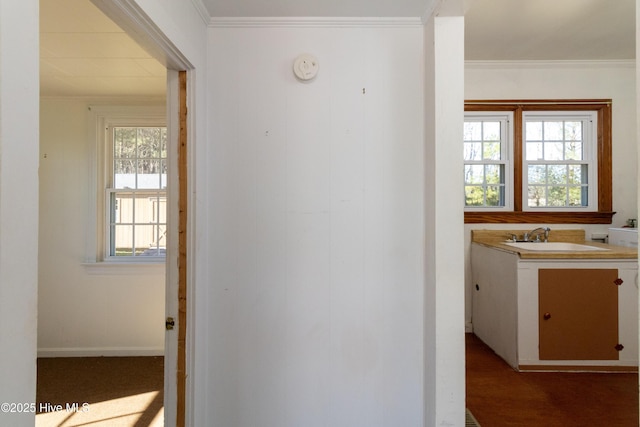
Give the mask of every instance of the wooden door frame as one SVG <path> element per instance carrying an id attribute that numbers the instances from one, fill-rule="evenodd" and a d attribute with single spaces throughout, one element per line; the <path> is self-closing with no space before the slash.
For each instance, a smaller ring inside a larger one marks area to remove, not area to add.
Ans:
<path id="1" fill-rule="evenodd" d="M 188 233 L 188 171 L 187 130 L 187 71 L 179 71 L 179 120 L 178 161 L 178 204 L 179 208 L 178 217 L 178 331 L 177 358 L 176 417 L 177 415 L 176 426 L 181 427 L 185 426 L 186 418 L 186 343 L 187 309 L 187 253 L 188 243 L 187 239 Z"/>

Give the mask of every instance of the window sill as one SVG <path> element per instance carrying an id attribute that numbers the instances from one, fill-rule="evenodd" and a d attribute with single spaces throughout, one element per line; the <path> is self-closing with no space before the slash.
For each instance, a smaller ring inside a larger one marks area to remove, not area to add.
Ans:
<path id="1" fill-rule="evenodd" d="M 86 272 L 91 275 L 164 275 L 166 270 L 165 259 L 152 260 L 154 261 L 140 262 L 88 262 L 82 264 Z"/>
<path id="2" fill-rule="evenodd" d="M 544 223 L 567 224 L 611 224 L 613 216 L 616 212 L 482 212 L 475 211 L 464 213 L 464 220 L 465 224 L 481 223 Z"/>

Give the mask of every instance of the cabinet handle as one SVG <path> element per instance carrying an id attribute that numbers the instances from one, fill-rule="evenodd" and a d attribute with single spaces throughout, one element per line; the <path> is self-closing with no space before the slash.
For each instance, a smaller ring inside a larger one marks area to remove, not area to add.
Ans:
<path id="1" fill-rule="evenodd" d="M 625 282 L 620 278 L 617 278 L 613 283 L 619 286 L 623 283 Z"/>
<path id="2" fill-rule="evenodd" d="M 549 320 L 551 317 L 551 313 L 547 312 L 543 315 L 544 320 Z"/>

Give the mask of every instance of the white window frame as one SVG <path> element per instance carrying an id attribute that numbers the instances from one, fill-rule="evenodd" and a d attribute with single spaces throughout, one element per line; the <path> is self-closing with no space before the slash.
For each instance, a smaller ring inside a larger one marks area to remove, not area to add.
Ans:
<path id="1" fill-rule="evenodd" d="M 109 129 L 113 127 L 129 126 L 138 127 L 152 126 L 157 127 L 167 127 L 166 106 L 152 106 L 91 106 L 88 111 L 89 131 L 89 161 L 90 169 L 88 221 L 87 226 L 87 238 L 85 262 L 85 266 L 132 266 L 136 271 L 126 268 L 122 272 L 126 274 L 131 273 L 144 273 L 148 269 L 138 267 L 146 265 L 154 271 L 164 271 L 165 256 L 137 256 L 133 257 L 119 256 L 109 256 L 109 224 L 108 220 L 109 208 L 107 201 L 108 190 L 107 185 L 113 167 L 110 163 L 112 157 L 110 150 L 112 143 L 109 139 Z M 97 269 L 97 274 L 105 271 Z"/>
<path id="2" fill-rule="evenodd" d="M 488 160 L 472 161 L 463 160 L 464 165 L 474 164 L 481 165 L 493 164 L 504 165 L 505 194 L 504 199 L 504 206 L 465 206 L 465 211 L 489 211 L 493 212 L 506 211 L 513 211 L 514 207 L 513 198 L 514 191 L 513 186 L 514 181 L 513 176 L 514 169 L 512 161 L 513 157 L 513 141 L 514 137 L 513 124 L 513 112 L 509 111 L 502 112 L 498 111 L 486 112 L 480 110 L 475 112 L 465 112 L 464 119 L 465 122 L 476 121 L 476 122 L 487 121 L 499 121 L 501 124 L 501 160 L 495 161 Z"/>
<path id="3" fill-rule="evenodd" d="M 527 212 L 593 212 L 598 210 L 598 174 L 597 131 L 598 113 L 594 111 L 522 111 L 522 118 L 523 127 L 522 136 L 522 211 Z M 547 165 L 560 164 L 587 164 L 587 196 L 588 202 L 586 206 L 577 206 L 571 207 L 567 206 L 557 207 L 550 206 L 532 207 L 528 206 L 528 167 L 530 163 Z M 581 121 L 583 125 L 583 160 L 576 161 L 566 160 L 561 161 L 527 160 L 526 145 L 526 121 L 545 121 L 543 120 L 555 121 L 559 120 L 572 121 Z"/>

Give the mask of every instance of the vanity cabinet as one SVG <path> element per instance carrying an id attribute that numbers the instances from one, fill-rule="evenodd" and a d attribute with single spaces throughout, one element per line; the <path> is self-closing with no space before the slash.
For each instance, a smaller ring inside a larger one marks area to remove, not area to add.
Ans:
<path id="1" fill-rule="evenodd" d="M 473 288 L 472 303 L 472 320 L 473 332 L 516 370 L 593 370 L 598 371 L 635 370 L 638 365 L 638 314 L 637 259 L 524 259 L 516 252 L 502 250 L 472 242 L 471 255 Z"/>

